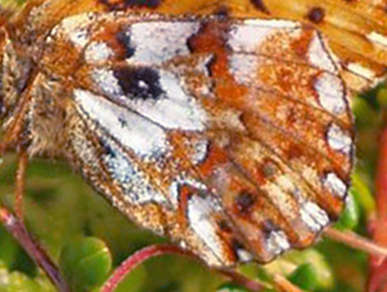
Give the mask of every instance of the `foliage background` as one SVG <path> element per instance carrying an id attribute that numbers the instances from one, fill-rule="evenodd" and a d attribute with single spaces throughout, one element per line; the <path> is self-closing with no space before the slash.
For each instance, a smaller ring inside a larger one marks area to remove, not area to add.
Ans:
<path id="1" fill-rule="evenodd" d="M 28 170 L 26 199 L 24 205 L 26 226 L 55 260 L 61 262 L 61 266 L 75 291 L 96 291 L 114 267 L 135 251 L 149 245 L 166 241 L 134 226 L 96 194 L 63 161 L 46 161 L 34 158 Z M 364 252 L 357 251 L 327 239 L 323 239 L 315 246 L 303 251 L 293 251 L 269 265 L 263 267 L 253 264 L 245 265 L 240 268 L 242 272 L 251 277 L 270 282 L 271 276 L 277 273 L 284 275 L 301 287 L 310 291 L 325 291 L 356 292 L 365 291 L 368 274 L 368 257 Z M 378 149 L 378 134 L 384 122 L 384 111 L 387 107 L 387 90 L 380 86 L 367 94 L 353 98 L 352 104 L 356 120 L 358 134 L 357 149 L 357 167 L 353 177 L 353 186 L 348 207 L 336 228 L 351 229 L 362 235 L 367 235 L 367 224 L 375 217 L 374 186 L 374 178 Z M 192 260 L 178 256 L 165 256 L 148 261 L 129 275 L 118 291 L 174 292 L 243 291 L 233 285 L 225 283 L 225 278 Z M 48 280 L 4 229 L 0 226 L 0 292 L 49 292 L 55 290 Z M 0 169 L 0 203 L 12 209 L 16 155 L 11 153 L 6 155 Z"/>

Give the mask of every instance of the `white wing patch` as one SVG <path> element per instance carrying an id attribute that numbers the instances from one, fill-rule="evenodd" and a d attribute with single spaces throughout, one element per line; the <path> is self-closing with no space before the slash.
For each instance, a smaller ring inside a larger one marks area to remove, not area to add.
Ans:
<path id="1" fill-rule="evenodd" d="M 312 40 L 309 46 L 308 53 L 309 60 L 311 64 L 318 68 L 334 74 L 335 74 L 337 70 L 336 69 L 335 64 L 330 57 L 331 52 L 327 52 L 327 48 L 324 44 L 320 34 L 316 32 L 315 32 Z"/>
<path id="2" fill-rule="evenodd" d="M 237 24 L 231 26 L 229 36 L 228 43 L 231 48 L 236 52 L 243 52 L 256 53 L 259 45 L 268 38 L 268 37 L 282 28 L 289 28 L 296 29 L 300 26 L 295 22 L 288 21 L 266 20 L 261 20 L 255 19 L 253 20 L 247 20 L 241 23 Z"/>
<path id="3" fill-rule="evenodd" d="M 158 100 L 146 99 L 126 99 L 126 104 L 132 109 L 165 128 L 170 129 L 176 129 L 198 131 L 202 131 L 205 129 L 206 113 L 195 99 L 187 94 L 183 88 L 177 76 L 165 70 L 159 70 L 158 72 L 160 77 L 159 80 L 161 87 L 164 92 Z"/>
<path id="4" fill-rule="evenodd" d="M 79 48 L 83 48 L 90 40 L 90 29 L 93 23 L 95 23 L 95 14 L 91 13 L 85 13 L 83 14 L 77 15 L 70 17 L 64 19 L 52 32 L 52 34 L 60 33 L 65 35 L 74 45 Z"/>
<path id="5" fill-rule="evenodd" d="M 234 77 L 236 82 L 240 84 L 246 85 L 250 84 L 256 80 L 257 70 L 259 63 L 259 58 L 254 55 L 249 55 L 234 53 L 230 57 L 229 63 L 230 65 L 230 72 Z"/>
<path id="6" fill-rule="evenodd" d="M 110 173 L 112 179 L 117 181 L 122 188 L 125 196 L 128 201 L 133 204 L 140 204 L 148 202 L 158 202 L 163 204 L 167 201 L 163 194 L 155 190 L 149 180 L 142 171 L 139 170 L 128 158 L 123 152 L 123 150 L 116 146 L 114 142 L 107 139 L 101 138 L 105 148 L 108 147 L 108 153 L 102 157 L 107 169 Z"/>
<path id="7" fill-rule="evenodd" d="M 129 108 L 166 129 L 176 129 L 198 131 L 204 131 L 207 118 L 205 111 L 195 99 L 186 92 L 177 76 L 165 70 L 156 70 L 159 77 L 158 81 L 163 92 L 157 99 L 136 97 L 132 96 L 125 96 L 123 91 L 119 84 L 119 80 L 114 75 L 112 70 L 98 69 L 93 72 L 93 78 L 96 83 L 102 90 L 106 94 L 111 98 L 116 100 L 121 104 L 123 104 Z M 140 86 L 144 87 L 149 86 L 144 82 L 138 81 Z"/>
<path id="8" fill-rule="evenodd" d="M 344 86 L 341 79 L 329 73 L 322 73 L 314 83 L 314 87 L 317 92 L 321 106 L 328 111 L 333 114 L 338 115 L 344 112 L 346 108 L 346 101 L 345 103 L 346 96 Z"/>
<path id="9" fill-rule="evenodd" d="M 379 45 L 387 47 L 387 37 L 374 31 L 366 36 L 372 42 L 379 44 Z"/>
<path id="10" fill-rule="evenodd" d="M 323 182 L 324 186 L 325 186 L 334 194 L 335 194 L 341 198 L 344 198 L 347 193 L 347 189 L 348 189 L 346 185 L 335 173 L 331 172 L 326 175 Z"/>
<path id="11" fill-rule="evenodd" d="M 329 128 L 327 134 L 327 138 L 329 146 L 333 149 L 337 151 L 339 151 L 347 155 L 351 153 L 352 147 L 353 142 L 350 136 L 341 129 L 338 125 L 334 124 L 332 124 Z"/>
<path id="12" fill-rule="evenodd" d="M 301 218 L 310 229 L 314 232 L 318 232 L 330 222 L 329 218 L 326 212 L 323 210 L 316 204 L 312 202 L 304 202 L 300 207 L 300 214 Z"/>
<path id="13" fill-rule="evenodd" d="M 86 48 L 84 53 L 86 62 L 89 63 L 96 63 L 100 62 L 105 61 L 110 57 L 114 55 L 114 53 L 112 49 L 104 42 L 98 42 L 92 41 Z"/>
<path id="14" fill-rule="evenodd" d="M 92 78 L 95 82 L 107 96 L 113 98 L 115 97 L 121 99 L 121 98 L 125 99 L 124 95 L 123 97 L 123 92 L 119 84 L 117 79 L 114 75 L 112 70 L 102 69 L 96 69 L 90 74 L 92 74 Z"/>
<path id="15" fill-rule="evenodd" d="M 195 232 L 200 239 L 210 248 L 214 255 L 212 261 L 216 262 L 223 258 L 223 253 L 224 251 L 221 242 L 221 240 L 217 234 L 215 226 L 212 221 L 212 215 L 211 215 L 214 211 L 214 207 L 209 199 L 205 199 L 198 196 L 193 196 L 188 203 L 188 215 L 189 223 L 191 227 Z"/>
<path id="16" fill-rule="evenodd" d="M 135 54 L 126 60 L 130 63 L 146 65 L 158 65 L 176 56 L 188 55 L 190 52 L 186 41 L 199 30 L 200 24 L 199 22 L 181 22 L 151 21 L 149 22 L 141 22 L 133 24 L 129 29 L 130 40 L 131 44 L 129 45 L 135 49 Z"/>
<path id="17" fill-rule="evenodd" d="M 76 100 L 80 106 L 83 113 L 86 113 L 89 118 L 96 122 L 111 135 L 121 143 L 124 147 L 132 149 L 135 153 L 141 157 L 158 157 L 166 152 L 168 148 L 166 138 L 166 134 L 163 129 L 140 116 L 110 102 L 106 99 L 100 96 L 95 95 L 88 91 L 76 89 L 74 95 Z"/>
<path id="18" fill-rule="evenodd" d="M 271 231 L 266 241 L 267 250 L 274 255 L 278 255 L 287 250 L 291 247 L 286 235 L 283 231 L 279 230 L 280 231 Z"/>

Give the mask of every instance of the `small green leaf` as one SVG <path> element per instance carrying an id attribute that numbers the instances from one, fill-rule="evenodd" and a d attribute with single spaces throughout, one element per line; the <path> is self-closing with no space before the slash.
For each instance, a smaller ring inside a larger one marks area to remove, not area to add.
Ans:
<path id="1" fill-rule="evenodd" d="M 292 273 L 288 278 L 290 281 L 302 289 L 309 290 L 314 290 L 316 287 L 317 279 L 317 275 L 315 267 L 311 264 L 309 263 L 305 263 L 305 264 L 298 266 Z"/>
<path id="2" fill-rule="evenodd" d="M 72 289 L 77 292 L 86 291 L 90 291 L 97 286 L 101 285 L 107 278 L 112 266 L 112 259 L 109 250 L 104 242 L 96 238 L 89 237 L 84 239 L 73 242 L 65 246 L 62 251 L 60 257 L 60 265 L 64 276 Z"/>
<path id="3" fill-rule="evenodd" d="M 335 224 L 335 227 L 339 229 L 353 229 L 358 225 L 360 217 L 359 211 L 360 211 L 358 206 L 355 200 L 354 200 L 352 192 L 350 192 L 347 199 L 346 206 L 344 211 L 340 217 L 339 221 Z"/>
<path id="4" fill-rule="evenodd" d="M 315 248 L 311 248 L 301 251 L 293 251 L 283 257 L 292 262 L 298 266 L 302 266 L 306 264 L 309 264 L 313 266 L 315 277 L 314 275 L 315 286 L 317 289 L 324 290 L 332 289 L 334 286 L 334 277 L 331 268 L 326 259 L 324 255 Z M 293 274 L 291 273 L 288 277 Z"/>

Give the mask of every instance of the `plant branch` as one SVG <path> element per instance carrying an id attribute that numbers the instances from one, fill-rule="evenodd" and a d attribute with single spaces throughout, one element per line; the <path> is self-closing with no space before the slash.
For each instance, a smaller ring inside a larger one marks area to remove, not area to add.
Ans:
<path id="1" fill-rule="evenodd" d="M 23 224 L 19 221 L 17 217 L 4 207 L 0 205 L 0 221 L 2 224 L 30 256 L 40 266 L 60 292 L 71 292 L 67 284 L 62 277 L 59 270 L 46 253 L 39 246 L 32 238 L 28 233 L 25 228 Z"/>
<path id="2" fill-rule="evenodd" d="M 372 221 L 372 230 L 371 230 L 374 241 L 380 244 L 387 246 L 387 125 L 380 134 L 379 143 L 379 154 L 376 178 L 376 193 L 377 217 L 373 223 Z M 387 292 L 387 257 L 381 258 L 372 256 L 370 260 L 370 269 L 368 287 L 368 292 Z"/>
<path id="3" fill-rule="evenodd" d="M 324 236 L 331 239 L 345 244 L 351 247 L 356 249 L 361 250 L 374 256 L 378 258 L 382 258 L 387 257 L 387 248 L 380 245 L 368 239 L 358 235 L 356 233 L 349 231 L 342 231 L 329 227 L 324 232 Z"/>
<path id="4" fill-rule="evenodd" d="M 26 151 L 22 150 L 19 155 L 18 164 L 16 175 L 15 186 L 16 184 L 15 191 L 15 213 L 20 223 L 24 223 L 23 210 L 23 199 L 25 191 L 25 176 L 28 164 L 28 156 Z"/>
<path id="5" fill-rule="evenodd" d="M 277 290 L 280 292 L 302 292 L 305 290 L 301 290 L 301 289 L 290 282 L 284 277 L 280 275 L 275 275 L 274 277 L 274 281 L 276 289 Z"/>
<path id="6" fill-rule="evenodd" d="M 224 275 L 229 278 L 234 282 L 239 285 L 244 287 L 252 291 L 257 292 L 261 291 L 265 288 L 263 285 L 256 281 L 250 279 L 234 270 L 230 270 L 222 269 L 221 270 L 217 270 L 219 271 Z"/>
<path id="7" fill-rule="evenodd" d="M 127 259 L 114 271 L 112 276 L 108 279 L 102 288 L 100 292 L 113 292 L 117 287 L 121 283 L 125 277 L 127 275 L 142 263 L 151 258 L 158 256 L 170 254 L 175 254 L 188 256 L 193 257 L 197 260 L 197 257 L 187 251 L 185 251 L 174 245 L 153 245 L 144 248 L 136 252 Z M 217 270 L 229 278 L 236 283 L 249 289 L 252 291 L 257 292 L 261 291 L 264 287 L 257 282 L 252 280 L 237 272 L 233 270 L 220 269 L 222 270 Z"/>

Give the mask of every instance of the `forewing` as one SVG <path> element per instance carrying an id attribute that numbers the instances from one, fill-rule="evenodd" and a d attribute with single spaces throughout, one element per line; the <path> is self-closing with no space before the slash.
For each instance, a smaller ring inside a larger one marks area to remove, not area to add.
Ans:
<path id="1" fill-rule="evenodd" d="M 140 225 L 162 235 L 166 235 L 183 247 L 198 255 L 210 265 L 225 266 L 248 260 L 267 262 L 291 247 L 305 247 L 311 244 L 324 227 L 337 218 L 343 208 L 352 164 L 353 139 L 351 114 L 348 105 L 348 93 L 340 76 L 341 69 L 332 56 L 320 34 L 313 29 L 295 22 L 259 20 L 231 20 L 220 17 L 195 17 L 177 18 L 153 15 L 137 16 L 124 13 L 78 15 L 64 20 L 48 36 L 41 65 L 52 80 L 59 80 L 68 96 L 62 102 L 67 109 L 67 153 L 87 181 L 115 205 L 118 209 Z"/>
<path id="2" fill-rule="evenodd" d="M 258 18 L 294 20 L 312 25 L 324 34 L 332 50 L 343 69 L 342 75 L 351 90 L 356 91 L 363 90 L 373 85 L 385 76 L 387 64 L 387 4 L 385 0 L 369 0 L 355 1 L 333 0 L 215 0 L 210 1 L 206 0 L 153 0 L 149 1 L 133 0 L 87 0 L 73 1 L 53 0 L 45 1 L 44 5 L 37 6 L 42 0 L 29 1 L 29 7 L 25 13 L 21 14 L 18 21 L 32 27 L 34 39 L 44 34 L 50 29 L 66 17 L 85 12 L 92 12 L 123 11 L 129 13 L 157 13 L 169 16 L 190 15 L 198 15 L 208 17 L 215 14 L 231 18 Z M 29 28 L 21 38 L 28 39 L 32 35 Z M 31 8 L 31 13 L 27 11 Z"/>

